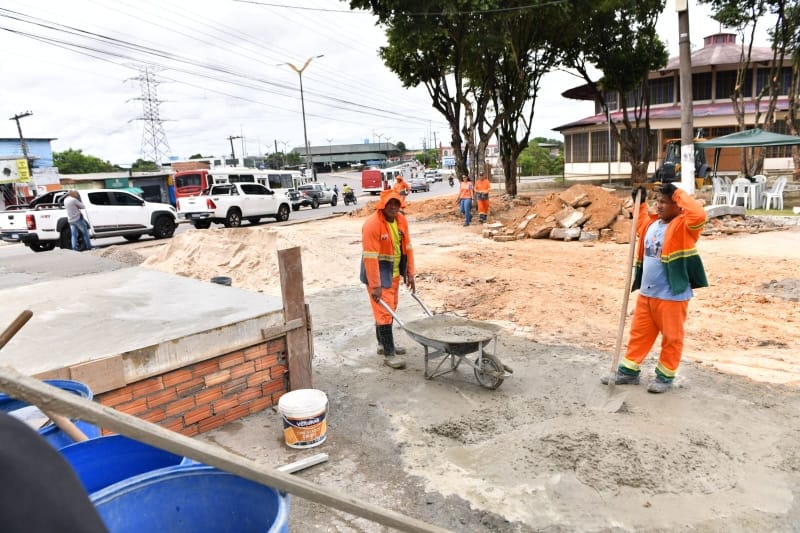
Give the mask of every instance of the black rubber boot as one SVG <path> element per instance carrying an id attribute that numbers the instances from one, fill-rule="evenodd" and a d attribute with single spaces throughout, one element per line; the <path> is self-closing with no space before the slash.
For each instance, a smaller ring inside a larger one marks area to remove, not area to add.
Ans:
<path id="1" fill-rule="evenodd" d="M 395 351 L 392 328 L 392 324 L 380 325 L 376 327 L 379 342 L 383 347 L 384 363 L 388 366 L 394 369 L 400 369 L 405 368 L 405 361 L 395 355 Z"/>
<path id="2" fill-rule="evenodd" d="M 377 328 L 381 327 L 376 325 L 376 335 L 378 342 L 377 350 L 376 351 L 378 355 L 384 355 L 384 350 L 383 345 Z M 405 355 L 406 351 L 404 347 L 394 344 L 394 354 L 399 355 Z"/>

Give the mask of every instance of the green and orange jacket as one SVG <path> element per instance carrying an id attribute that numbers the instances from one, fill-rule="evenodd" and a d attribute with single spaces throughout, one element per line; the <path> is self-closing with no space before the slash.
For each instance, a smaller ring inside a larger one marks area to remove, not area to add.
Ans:
<path id="1" fill-rule="evenodd" d="M 382 210 L 377 210 L 374 214 L 367 218 L 362 229 L 362 256 L 360 272 L 361 282 L 366 284 L 370 288 L 378 287 L 387 288 L 392 287 L 394 263 L 394 249 L 390 230 Z M 413 276 L 415 271 L 414 266 L 413 251 L 406 217 L 399 213 L 396 218 L 400 240 L 401 257 L 400 262 L 400 275 L 406 280 L 408 276 Z"/>
<path id="2" fill-rule="evenodd" d="M 669 223 L 664 236 L 661 259 L 672 294 L 679 294 L 689 286 L 693 288 L 707 287 L 708 283 L 702 261 L 695 246 L 707 219 L 706 213 L 702 205 L 690 195 L 678 188 L 671 198 L 683 211 Z M 644 238 L 649 227 L 658 219 L 658 215 L 649 213 L 646 202 L 642 202 L 640 209 L 637 231 L 639 242 L 635 267 L 635 275 L 631 290 L 634 291 L 640 288 L 643 274 Z"/>

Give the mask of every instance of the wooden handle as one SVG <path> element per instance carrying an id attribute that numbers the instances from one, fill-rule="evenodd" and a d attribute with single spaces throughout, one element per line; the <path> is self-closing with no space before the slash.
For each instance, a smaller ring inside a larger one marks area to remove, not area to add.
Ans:
<path id="1" fill-rule="evenodd" d="M 45 410 L 40 408 L 47 418 L 48 417 L 66 434 L 75 442 L 81 442 L 89 440 L 89 438 L 68 418 Z"/>
<path id="2" fill-rule="evenodd" d="M 608 384 L 610 393 L 613 392 L 616 383 L 615 376 L 621 352 L 621 347 L 625 324 L 630 291 L 633 264 L 636 245 L 637 228 L 640 206 L 641 193 L 637 193 L 635 198 L 633 216 L 630 235 L 630 242 L 626 272 L 623 300 L 620 315 L 614 355 L 611 366 L 609 380 Z"/>
<path id="3" fill-rule="evenodd" d="M 24 310 L 0 335 L 0 349 L 2 349 L 28 321 L 29 321 L 33 314 L 30 310 Z"/>

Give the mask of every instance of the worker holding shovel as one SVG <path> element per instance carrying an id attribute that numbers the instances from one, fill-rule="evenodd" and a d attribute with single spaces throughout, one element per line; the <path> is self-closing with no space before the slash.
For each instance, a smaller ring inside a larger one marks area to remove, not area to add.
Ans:
<path id="1" fill-rule="evenodd" d="M 394 369 L 405 369 L 405 361 L 396 355 L 404 353 L 394 343 L 392 328 L 393 317 L 381 304 L 382 299 L 393 311 L 397 308 L 399 288 L 401 278 L 410 290 L 415 291 L 413 251 L 406 217 L 400 213 L 402 198 L 395 190 L 385 190 L 381 194 L 376 210 L 365 222 L 362 229 L 362 258 L 360 272 L 361 283 L 366 284 L 376 326 L 376 336 L 381 346 L 385 364 Z"/>
<path id="2" fill-rule="evenodd" d="M 614 378 L 616 384 L 638 384 L 641 364 L 654 344 L 659 332 L 662 337 L 660 357 L 655 370 L 655 377 L 648 385 L 648 392 L 661 393 L 670 388 L 677 373 L 683 351 L 684 329 L 689 300 L 693 297 L 693 289 L 708 286 L 703 264 L 695 246 L 706 221 L 706 214 L 702 205 L 688 193 L 678 188 L 671 182 L 658 188 L 657 215 L 649 215 L 645 201 L 640 204 L 637 231 L 639 242 L 632 291 L 640 289 L 632 322 L 626 355 L 619 364 Z M 645 199 L 647 191 L 642 187 L 634 188 L 633 195 Z M 600 381 L 607 385 L 610 377 L 605 375 Z"/>

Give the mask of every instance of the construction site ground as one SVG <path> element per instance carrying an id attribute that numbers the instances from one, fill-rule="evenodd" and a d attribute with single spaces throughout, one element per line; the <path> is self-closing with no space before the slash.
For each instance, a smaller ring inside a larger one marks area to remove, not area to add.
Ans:
<path id="1" fill-rule="evenodd" d="M 370 206 L 353 215 L 289 226 L 265 225 L 235 229 L 189 230 L 156 247 L 115 246 L 91 252 L 146 267 L 205 280 L 218 275 L 230 276 L 235 287 L 276 295 L 280 293 L 275 249 L 300 245 L 314 334 L 313 385 L 327 394 L 330 403 L 326 443 L 302 451 L 285 446 L 279 413 L 274 408 L 198 437 L 273 467 L 325 451 L 330 460 L 295 474 L 346 496 L 361 499 L 455 531 L 527 532 L 532 531 L 795 531 L 800 518 L 800 228 L 775 229 L 747 219 L 713 220 L 698 244 L 710 283 L 690 301 L 684 357 L 674 388 L 661 396 L 645 392 L 659 351 L 657 345 L 645 363 L 642 386 L 616 387 L 627 396 L 618 412 L 606 408 L 607 391 L 598 380 L 609 370 L 615 349 L 627 264 L 626 221 L 608 217 L 615 229 L 596 241 L 514 240 L 499 242 L 485 238 L 480 224 L 464 227 L 453 196 L 411 201 L 407 208 L 416 257 L 418 295 L 437 313 L 446 312 L 502 326 L 496 355 L 515 372 L 496 391 L 480 388 L 469 366 L 430 381 L 423 378 L 423 348 L 396 326 L 396 338 L 408 349 L 406 370 L 391 370 L 377 354 L 373 322 L 364 287 L 358 281 L 361 227 Z M 292 531 L 381 532 L 384 526 L 299 498 L 292 498 L 290 524 Z M 493 196 L 491 221 L 517 228 L 552 191 L 540 191 L 525 205 Z M 423 318 L 422 308 L 402 290 L 398 315 L 409 320 Z M 622 193 L 610 193 L 617 198 L 607 208 L 618 211 L 628 200 Z M 628 319 L 636 301 L 632 294 Z"/>

